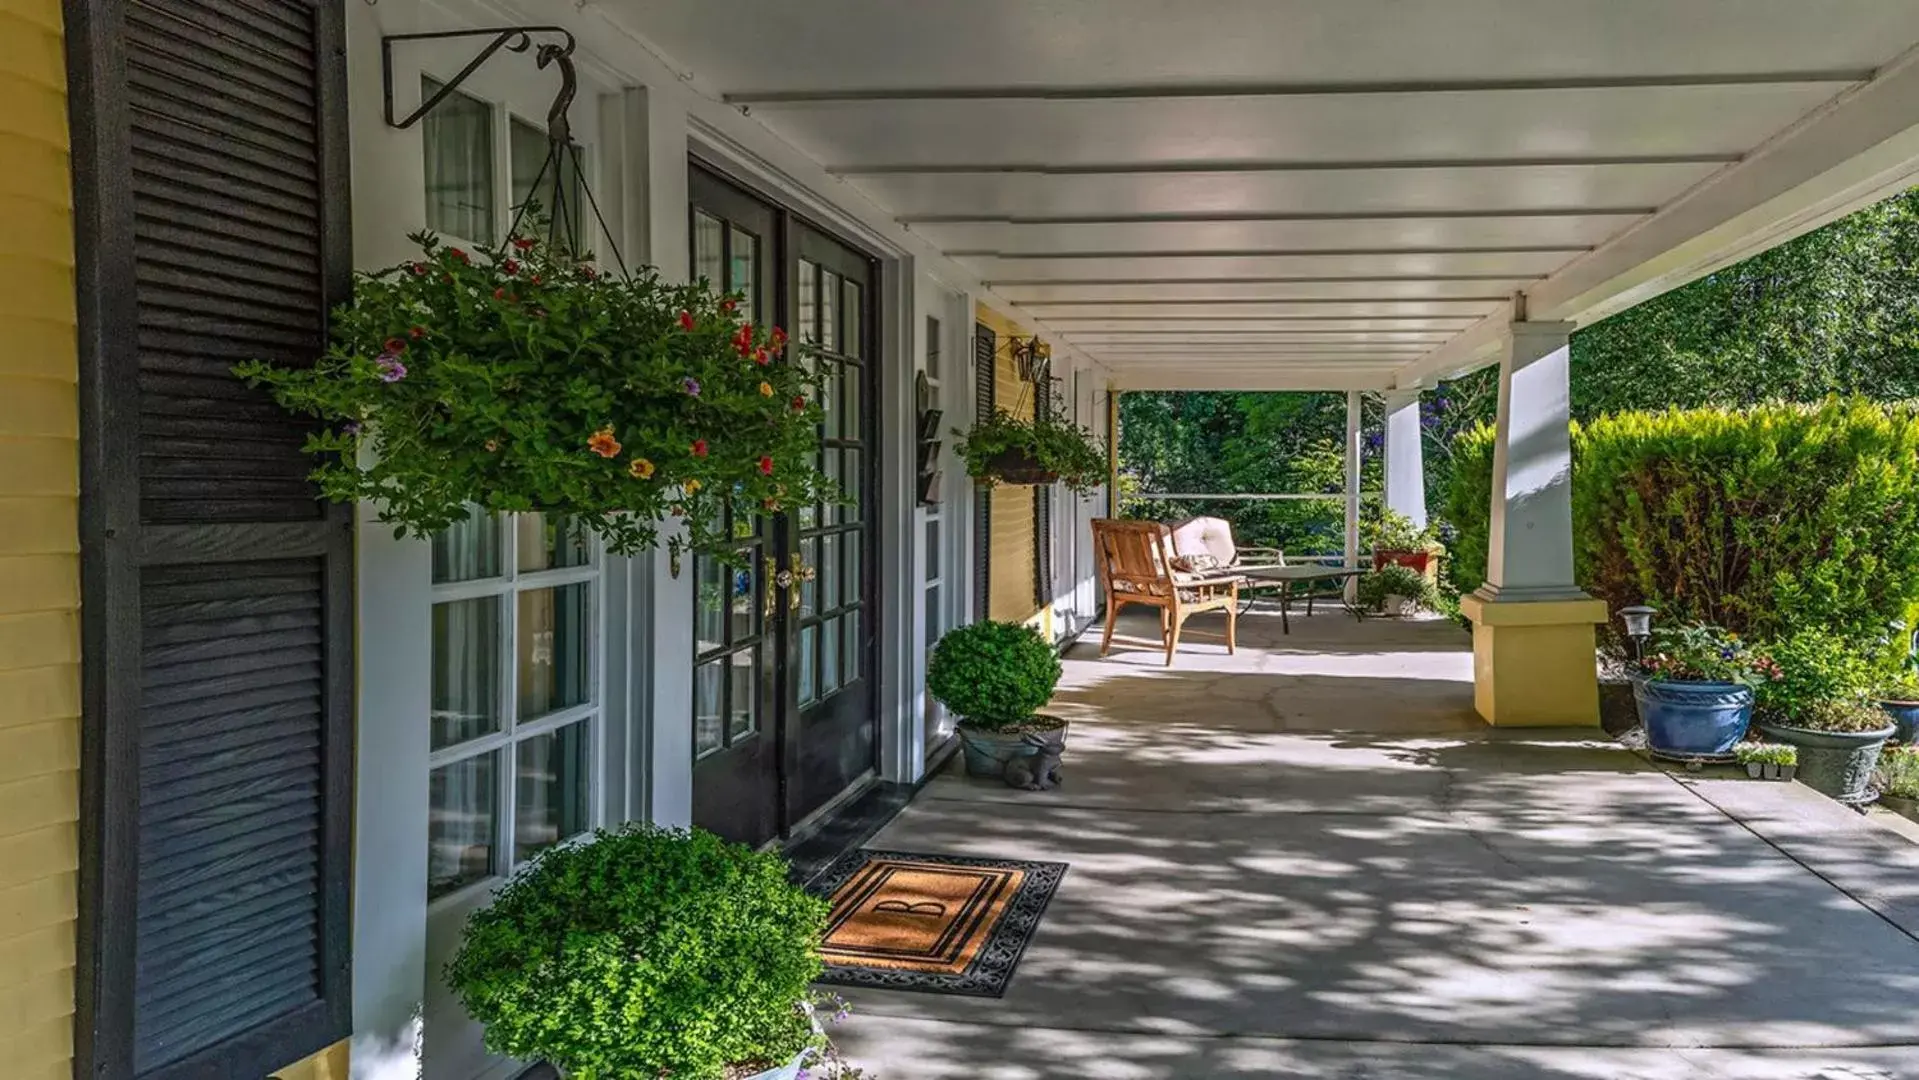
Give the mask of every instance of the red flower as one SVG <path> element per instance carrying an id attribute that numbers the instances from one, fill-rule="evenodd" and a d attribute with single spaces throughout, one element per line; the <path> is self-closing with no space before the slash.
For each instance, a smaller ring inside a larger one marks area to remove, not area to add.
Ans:
<path id="1" fill-rule="evenodd" d="M 795 396 L 790 403 L 795 412 L 801 412 L 805 410 L 807 403 L 805 396 Z"/>
<path id="2" fill-rule="evenodd" d="M 752 324 L 747 323 L 742 325 L 732 338 L 732 343 L 741 357 L 751 356 L 754 350 Z"/>
<path id="3" fill-rule="evenodd" d="M 542 283 L 541 275 L 537 274 L 532 274 L 529 280 L 532 284 L 537 285 Z"/>
<path id="4" fill-rule="evenodd" d="M 737 306 L 737 302 L 732 298 L 728 297 L 721 302 L 721 310 L 730 314 L 736 310 Z"/>
<path id="5" fill-rule="evenodd" d="M 448 255 L 464 264 L 470 264 L 470 260 L 468 256 L 462 249 L 455 247 L 451 247 L 447 249 Z"/>
<path id="6" fill-rule="evenodd" d="M 754 358 L 757 364 L 764 366 L 769 363 L 770 356 L 766 348 L 760 348 L 755 351 Z"/>
<path id="7" fill-rule="evenodd" d="M 708 445 L 706 440 L 702 439 L 696 439 L 691 445 L 690 450 L 693 456 L 702 458 L 708 456 Z"/>
<path id="8" fill-rule="evenodd" d="M 770 343 L 772 348 L 776 351 L 782 348 L 788 340 L 786 332 L 782 328 L 775 326 L 772 330 L 770 336 Z"/>
<path id="9" fill-rule="evenodd" d="M 532 238 L 518 237 L 512 240 L 512 245 L 517 249 L 521 251 L 529 251 L 537 244 Z"/>
<path id="10" fill-rule="evenodd" d="M 588 279 L 593 280 L 597 278 L 598 273 L 593 266 L 582 264 L 579 268 L 580 273 Z"/>
<path id="11" fill-rule="evenodd" d="M 771 476 L 774 471 L 774 460 L 769 456 L 762 456 L 759 460 L 759 470 L 763 476 Z"/>
<path id="12" fill-rule="evenodd" d="M 407 341 L 396 337 L 387 339 L 383 344 L 383 352 L 390 354 L 395 354 L 404 352 L 407 347 Z"/>
<path id="13" fill-rule="evenodd" d="M 504 299 L 506 294 L 504 288 L 502 287 L 494 290 L 493 295 L 494 299 L 499 300 Z"/>
<path id="14" fill-rule="evenodd" d="M 416 275 L 423 275 L 426 271 L 426 264 L 416 261 L 409 264 L 409 268 L 412 273 Z"/>
<path id="15" fill-rule="evenodd" d="M 682 330 L 690 332 L 694 330 L 696 325 L 694 316 L 688 311 L 681 311 L 679 315 L 678 323 Z"/>
<path id="16" fill-rule="evenodd" d="M 410 337 L 416 340 L 423 338 L 427 332 L 425 328 L 421 326 L 412 326 L 408 332 Z"/>
<path id="17" fill-rule="evenodd" d="M 514 275 L 518 273 L 520 269 L 520 264 L 516 259 L 508 258 L 502 264 L 505 273 L 509 275 Z"/>

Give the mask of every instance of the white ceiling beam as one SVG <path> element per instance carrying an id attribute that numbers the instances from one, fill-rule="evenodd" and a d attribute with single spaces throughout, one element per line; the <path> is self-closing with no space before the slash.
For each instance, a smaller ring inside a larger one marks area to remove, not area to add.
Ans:
<path id="1" fill-rule="evenodd" d="M 1082 176 L 1248 173 L 1356 172 L 1379 170 L 1515 169 L 1570 167 L 1645 166 L 1720 164 L 1741 160 L 1739 154 L 1720 151 L 1668 154 L 1558 155 L 1521 155 L 1489 157 L 1250 160 L 1123 161 L 1074 164 L 1051 164 L 1040 162 L 888 162 L 830 165 L 827 172 L 843 178 L 887 176 L 935 175 L 952 176 L 979 175 Z"/>
<path id="2" fill-rule="evenodd" d="M 1149 259 L 1307 257 L 1437 256 L 1492 254 L 1575 254 L 1591 250 L 1589 246 L 1565 244 L 1492 245 L 1398 246 L 1342 248 L 1278 248 L 1062 251 L 1054 250 L 1010 251 L 987 249 L 946 251 L 950 258 L 993 258 L 1006 261 L 1049 260 Z"/>
<path id="3" fill-rule="evenodd" d="M 1843 93 L 1774 136 L 1735 164 L 1713 174 L 1654 214 L 1524 290 L 1528 319 L 1586 325 L 1777 245 L 1911 186 L 1919 174 L 1919 47 L 1883 67 L 1870 81 Z M 1511 308 L 1494 313 L 1400 372 L 1398 384 L 1408 386 L 1469 371 L 1494 356 Z"/>
<path id="4" fill-rule="evenodd" d="M 1656 213 L 1657 207 L 1624 206 L 1524 208 L 1367 210 L 1316 212 L 1261 211 L 1247 212 L 1205 211 L 1117 214 L 1008 215 L 973 213 L 903 215 L 898 219 L 901 224 L 912 225 L 984 224 L 1014 226 L 1251 223 L 1276 222 L 1345 222 L 1449 220 L 1493 220 L 1519 218 L 1637 217 Z"/>
<path id="5" fill-rule="evenodd" d="M 1385 390 L 1391 387 L 1391 372 L 1387 369 L 1350 369 L 1342 367 L 1301 367 L 1270 366 L 1261 368 L 1200 370 L 1190 371 L 1180 370 L 1112 368 L 1112 388 L 1123 391 L 1318 391 Z"/>

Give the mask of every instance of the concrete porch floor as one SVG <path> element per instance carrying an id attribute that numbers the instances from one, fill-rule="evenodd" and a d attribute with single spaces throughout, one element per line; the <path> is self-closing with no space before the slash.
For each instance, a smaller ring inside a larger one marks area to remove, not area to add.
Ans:
<path id="1" fill-rule="evenodd" d="M 868 846 L 1063 861 L 1072 866 L 1004 999 L 863 991 L 848 993 L 857 1014 L 834 1035 L 850 1056 L 886 1080 L 1253 1077 L 1636 1078 L 1919 1078 L 1919 846 L 1796 785 L 1672 776 L 1592 732 L 1492 732 L 1472 716 L 1469 638 L 1449 622 L 1366 621 L 1323 611 L 1280 636 L 1277 616 L 1243 617 L 1239 656 L 1204 638 L 1183 646 L 1173 669 L 1161 667 L 1150 618 L 1121 623 L 1141 644 L 1099 660 L 1095 634 L 1071 652 L 1053 711 L 1074 720 L 1062 789 L 1018 793 L 947 770 Z"/>

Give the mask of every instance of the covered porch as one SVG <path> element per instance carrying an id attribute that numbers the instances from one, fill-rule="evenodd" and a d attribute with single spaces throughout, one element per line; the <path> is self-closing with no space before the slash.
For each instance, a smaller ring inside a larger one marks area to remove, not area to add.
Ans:
<path id="1" fill-rule="evenodd" d="M 1339 612 L 1298 619 L 1285 637 L 1272 613 L 1244 617 L 1239 655 L 1197 645 L 1168 671 L 1150 645 L 1101 660 L 1093 643 L 1072 649 L 1054 709 L 1073 723 L 1061 788 L 1033 795 L 947 769 L 868 847 L 1071 863 L 1003 999 L 849 990 L 856 1012 L 834 1037 L 851 1057 L 883 1076 L 996 1080 L 1411 1076 L 1486 1079 L 1899 1077 L 1919 1050 L 1919 1024 L 1901 1003 L 1919 986 L 1919 846 L 1801 787 L 1667 773 L 1593 731 L 1500 731 L 1473 715 L 1469 637 L 1448 621 L 1357 623 Z M 1151 638 L 1150 617 L 1130 629 Z"/>

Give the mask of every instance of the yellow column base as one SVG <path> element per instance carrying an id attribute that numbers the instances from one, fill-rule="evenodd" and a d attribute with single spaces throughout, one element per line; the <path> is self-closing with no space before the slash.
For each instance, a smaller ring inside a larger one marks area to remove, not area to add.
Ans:
<path id="1" fill-rule="evenodd" d="M 280 1069 L 274 1073 L 273 1080 L 349 1080 L 349 1040 L 342 1040 L 298 1062 Z"/>
<path id="2" fill-rule="evenodd" d="M 1475 707 L 1483 719 L 1496 726 L 1598 726 L 1599 720 L 1594 627 L 1609 617 L 1604 602 L 1596 599 L 1533 601 L 1490 599 L 1476 594 L 1461 598 L 1461 612 L 1473 622 Z"/>

